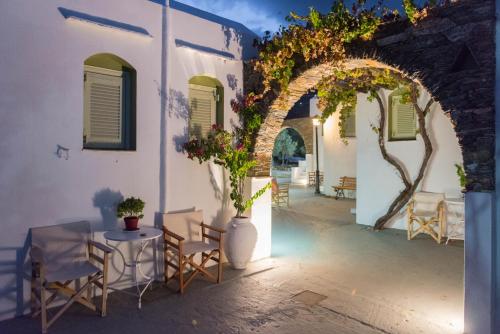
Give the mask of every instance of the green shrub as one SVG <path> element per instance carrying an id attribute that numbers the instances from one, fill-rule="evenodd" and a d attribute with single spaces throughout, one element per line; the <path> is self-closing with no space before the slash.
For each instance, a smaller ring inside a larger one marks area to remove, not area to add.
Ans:
<path id="1" fill-rule="evenodd" d="M 143 218 L 143 211 L 146 203 L 139 198 L 129 197 L 117 205 L 117 218 L 130 217 L 134 217 Z"/>

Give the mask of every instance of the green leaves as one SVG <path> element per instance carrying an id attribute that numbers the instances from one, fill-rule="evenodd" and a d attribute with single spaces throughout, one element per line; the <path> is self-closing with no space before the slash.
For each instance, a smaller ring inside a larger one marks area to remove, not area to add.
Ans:
<path id="1" fill-rule="evenodd" d="M 417 7 L 414 2 L 413 0 L 403 0 L 403 7 L 407 16 L 411 23 L 415 23 L 417 20 L 418 12 L 419 14 Z"/>
<path id="2" fill-rule="evenodd" d="M 337 70 L 333 75 L 323 78 L 318 86 L 319 105 L 322 110 L 322 118 L 324 121 L 334 113 L 339 112 L 339 134 L 342 139 L 346 139 L 345 123 L 350 114 L 355 112 L 358 92 L 368 93 L 367 99 L 371 102 L 376 98 L 377 91 L 382 88 L 393 90 L 400 87 L 410 96 L 410 90 L 409 81 L 398 73 L 385 69 L 361 68 L 348 70 Z M 374 131 L 379 129 L 372 128 Z"/>
<path id="3" fill-rule="evenodd" d="M 117 218 L 130 217 L 134 217 L 143 218 L 143 211 L 146 203 L 139 198 L 129 197 L 117 205 Z"/>

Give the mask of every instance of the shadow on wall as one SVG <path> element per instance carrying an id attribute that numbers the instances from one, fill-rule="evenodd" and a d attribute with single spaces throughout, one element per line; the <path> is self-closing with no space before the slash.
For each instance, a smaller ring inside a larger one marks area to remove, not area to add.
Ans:
<path id="1" fill-rule="evenodd" d="M 124 199 L 123 195 L 118 191 L 114 191 L 108 188 L 105 188 L 95 193 L 93 199 L 93 203 L 94 207 L 99 208 L 101 214 L 102 220 L 102 230 L 109 230 L 116 229 L 118 223 L 116 215 L 116 207 L 118 203 Z M 93 226 L 93 230 L 99 230 L 98 226 Z"/>
<path id="2" fill-rule="evenodd" d="M 237 89 L 238 85 L 238 80 L 234 74 L 227 74 L 227 79 L 228 85 L 233 91 Z"/>
<path id="3" fill-rule="evenodd" d="M 3 310 L 0 313 L 0 318 L 3 318 L 13 313 L 17 316 L 21 316 L 30 307 L 29 303 L 25 303 L 24 294 L 24 284 L 25 280 L 28 284 L 31 280 L 31 267 L 28 254 L 31 243 L 31 234 L 29 231 L 22 247 L 4 247 L 0 248 L 1 258 L 6 259 L 13 258 L 13 260 L 6 260 L 0 261 L 0 276 L 6 275 L 4 276 L 12 277 L 4 285 L 0 287 L 0 305 L 15 305 L 15 308 Z M 11 253 L 5 257 L 3 254 L 6 253 Z"/>
<path id="4" fill-rule="evenodd" d="M 189 139 L 188 125 L 189 117 L 189 101 L 187 97 L 183 93 L 173 89 L 170 89 L 169 92 L 168 105 L 169 115 L 170 117 L 174 116 L 175 118 L 180 119 L 185 121 L 185 125 L 182 133 L 173 136 L 173 141 L 175 148 L 176 152 L 183 152 L 183 146 Z"/>

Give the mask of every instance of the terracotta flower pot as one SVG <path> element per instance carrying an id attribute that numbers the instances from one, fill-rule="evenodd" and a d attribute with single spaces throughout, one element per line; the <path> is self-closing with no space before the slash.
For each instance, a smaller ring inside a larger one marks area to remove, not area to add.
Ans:
<path id="1" fill-rule="evenodd" d="M 137 230 L 138 228 L 139 218 L 137 217 L 125 217 L 124 219 L 126 230 Z"/>
<path id="2" fill-rule="evenodd" d="M 257 231 L 255 226 L 250 222 L 250 218 L 244 217 L 233 217 L 227 229 L 228 233 L 226 244 L 226 255 L 232 267 L 236 269 L 245 269 L 250 260 L 257 241 Z"/>

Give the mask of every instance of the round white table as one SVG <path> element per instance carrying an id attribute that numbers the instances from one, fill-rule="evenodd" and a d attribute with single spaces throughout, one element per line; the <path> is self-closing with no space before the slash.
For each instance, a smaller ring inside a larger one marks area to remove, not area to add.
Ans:
<path id="1" fill-rule="evenodd" d="M 141 268 L 141 261 L 144 250 L 155 240 L 161 237 L 163 233 L 161 230 L 152 227 L 142 226 L 139 230 L 135 231 L 117 230 L 108 231 L 104 233 L 104 237 L 106 240 L 106 244 L 115 250 L 121 257 L 124 264 L 122 271 L 117 279 L 110 283 L 110 289 L 127 293 L 130 292 L 113 288 L 112 284 L 120 282 L 125 272 L 126 268 L 133 268 L 134 270 L 132 277 L 137 291 L 134 295 L 138 297 L 138 307 L 140 310 L 142 296 L 146 290 L 151 285 L 155 278 L 146 275 Z M 133 260 L 127 261 L 122 251 L 118 248 L 118 244 L 113 244 L 109 242 L 111 241 L 119 243 L 124 242 L 129 242 L 133 248 L 138 242 L 139 246 L 137 252 Z M 138 272 L 143 279 L 137 279 L 137 271 Z"/>

